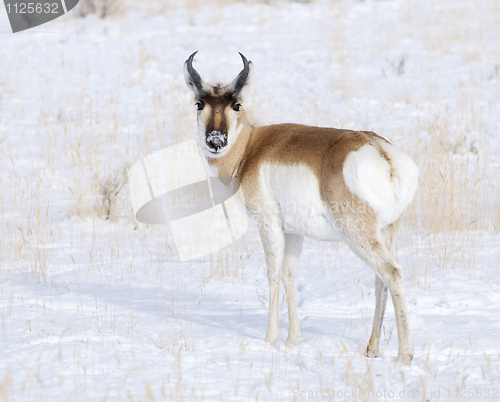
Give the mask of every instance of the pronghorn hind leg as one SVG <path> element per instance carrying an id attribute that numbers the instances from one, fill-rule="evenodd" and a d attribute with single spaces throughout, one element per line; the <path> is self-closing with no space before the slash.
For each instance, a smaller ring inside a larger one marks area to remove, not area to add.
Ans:
<path id="1" fill-rule="evenodd" d="M 383 320 L 386 308 L 387 298 L 387 287 L 377 274 L 375 280 L 375 286 L 376 304 L 373 324 L 371 336 L 366 351 L 367 356 L 373 358 L 378 357 L 379 351 L 379 344 Z M 382 230 L 382 235 L 385 241 L 386 248 L 392 253 L 395 233 L 397 229 L 399 220 Z"/>
<path id="2" fill-rule="evenodd" d="M 393 253 L 393 249 L 395 238 L 396 231 L 397 231 L 399 227 L 400 219 L 396 220 L 396 221 L 382 229 L 382 235 L 383 239 L 385 242 L 386 247 L 389 252 Z"/>
<path id="3" fill-rule="evenodd" d="M 303 236 L 292 234 L 285 234 L 285 243 L 282 279 L 286 292 L 286 296 L 288 307 L 289 327 L 288 336 L 284 346 L 291 347 L 298 345 L 301 340 L 300 328 L 296 311 L 295 290 L 295 280 L 297 267 L 302 248 Z"/>
<path id="4" fill-rule="evenodd" d="M 378 241 L 375 236 L 369 236 L 367 232 L 361 231 L 354 233 L 344 233 L 345 239 L 352 250 L 370 266 L 374 269 L 377 275 L 389 290 L 393 303 L 395 312 L 398 337 L 398 355 L 396 361 L 408 364 L 410 363 L 414 352 L 409 326 L 404 284 L 403 275 L 401 267 L 383 244 Z M 382 299 L 379 310 L 382 311 Z"/>
<path id="5" fill-rule="evenodd" d="M 376 288 L 375 292 L 376 296 L 376 305 L 372 330 L 371 336 L 368 344 L 366 353 L 368 358 L 369 357 L 373 358 L 378 357 L 380 336 L 381 336 L 381 330 L 386 307 L 387 297 L 387 287 L 379 277 L 380 276 L 376 275 L 375 282 Z"/>
<path id="6" fill-rule="evenodd" d="M 269 286 L 269 317 L 267 333 L 265 341 L 273 345 L 277 344 L 279 340 L 279 287 L 282 274 L 284 250 L 284 235 L 282 231 L 272 219 L 264 219 L 261 224 L 260 231 L 261 238 L 264 250 L 267 267 Z"/>

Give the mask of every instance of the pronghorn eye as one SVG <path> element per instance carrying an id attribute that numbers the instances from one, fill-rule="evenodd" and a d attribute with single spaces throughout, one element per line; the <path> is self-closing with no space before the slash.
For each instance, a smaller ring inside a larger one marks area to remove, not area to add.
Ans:
<path id="1" fill-rule="evenodd" d="M 235 103 L 237 104 L 234 104 L 232 108 L 233 108 L 233 110 L 238 112 L 240 110 L 241 104 Z"/>
<path id="2" fill-rule="evenodd" d="M 195 105 L 197 106 L 197 110 L 199 111 L 203 110 L 204 106 L 205 105 L 201 102 L 197 102 Z"/>

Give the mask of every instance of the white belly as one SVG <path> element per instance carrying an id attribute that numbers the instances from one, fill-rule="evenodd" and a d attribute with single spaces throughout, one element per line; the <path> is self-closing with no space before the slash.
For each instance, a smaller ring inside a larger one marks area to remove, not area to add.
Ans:
<path id="1" fill-rule="evenodd" d="M 321 200 L 318 180 L 309 167 L 304 165 L 290 166 L 283 166 L 266 164 L 261 167 L 260 175 L 264 196 L 264 210 L 281 221 L 283 232 L 301 234 L 320 240 L 339 241 L 343 239 L 338 224 L 336 225 L 325 203 Z"/>

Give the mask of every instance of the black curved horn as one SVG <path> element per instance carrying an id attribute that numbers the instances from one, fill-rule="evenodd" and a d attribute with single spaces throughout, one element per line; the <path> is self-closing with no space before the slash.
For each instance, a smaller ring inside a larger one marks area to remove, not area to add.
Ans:
<path id="1" fill-rule="evenodd" d="M 248 61 L 242 53 L 238 52 L 242 59 L 244 66 L 243 70 L 239 73 L 238 77 L 235 80 L 233 84 L 233 92 L 232 97 L 236 99 L 243 88 L 247 80 L 250 70 Z"/>
<path id="2" fill-rule="evenodd" d="M 198 94 L 198 96 L 202 97 L 207 94 L 206 93 L 203 87 L 203 81 L 200 76 L 198 72 L 194 69 L 192 64 L 194 57 L 198 52 L 199 51 L 195 51 L 195 52 L 191 54 L 186 62 L 186 65 L 188 73 L 191 79 L 190 85 L 192 85 L 195 89 Z"/>

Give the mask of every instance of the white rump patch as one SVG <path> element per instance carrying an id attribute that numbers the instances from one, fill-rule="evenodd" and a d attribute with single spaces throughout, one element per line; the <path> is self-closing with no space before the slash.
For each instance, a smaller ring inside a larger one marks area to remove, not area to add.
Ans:
<path id="1" fill-rule="evenodd" d="M 418 185 L 419 168 L 408 155 L 391 145 L 381 140 L 375 140 L 377 145 L 368 143 L 349 155 L 344 162 L 343 173 L 345 182 L 349 190 L 358 197 L 369 204 L 379 216 L 379 227 L 384 227 L 396 221 L 413 199 Z M 380 153 L 376 146 L 381 148 L 389 159 L 389 163 Z M 393 175 L 391 179 L 391 166 Z"/>

